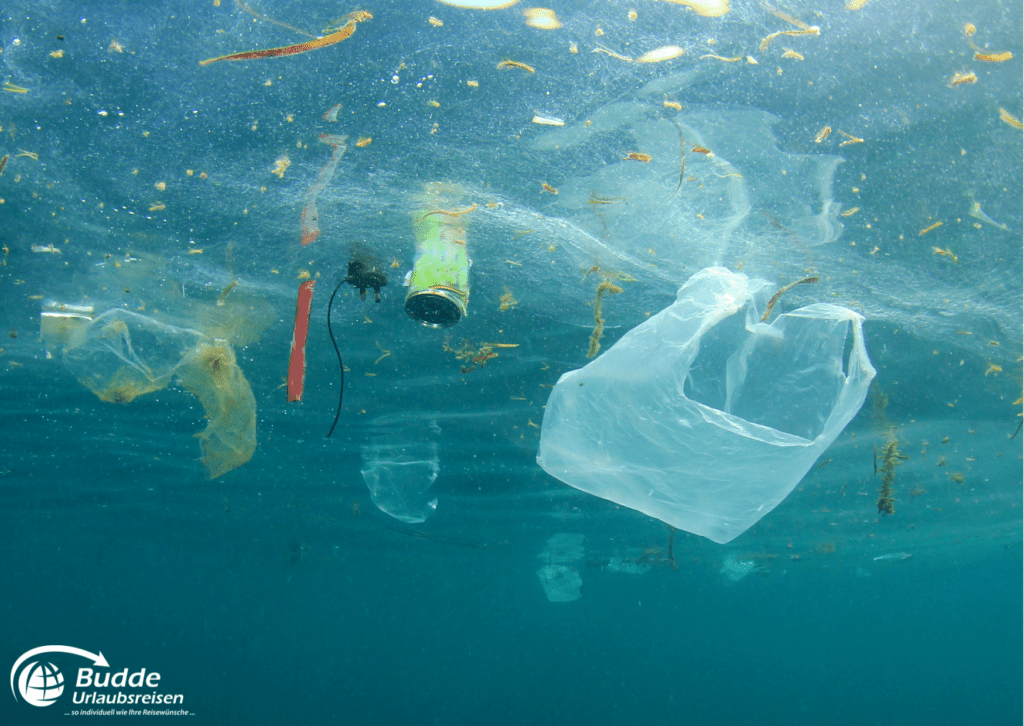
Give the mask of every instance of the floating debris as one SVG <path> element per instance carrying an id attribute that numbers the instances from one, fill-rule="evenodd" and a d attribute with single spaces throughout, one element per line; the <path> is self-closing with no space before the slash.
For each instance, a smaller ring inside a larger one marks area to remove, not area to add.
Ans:
<path id="1" fill-rule="evenodd" d="M 530 8 L 523 11 L 528 26 L 538 29 L 553 30 L 561 27 L 561 23 L 556 14 L 553 10 L 545 8 Z"/>

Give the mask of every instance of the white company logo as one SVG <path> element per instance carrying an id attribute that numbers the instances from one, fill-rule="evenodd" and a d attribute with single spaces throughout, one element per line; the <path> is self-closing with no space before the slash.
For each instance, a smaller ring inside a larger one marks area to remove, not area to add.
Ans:
<path id="1" fill-rule="evenodd" d="M 109 672 L 110 665 L 101 652 L 95 653 L 71 646 L 51 645 L 34 648 L 22 654 L 13 665 L 10 678 L 11 691 L 15 699 L 36 707 L 47 707 L 59 701 L 66 690 L 70 690 L 72 706 L 110 706 L 115 707 L 165 705 L 183 705 L 183 694 L 166 694 L 158 692 L 161 676 L 158 672 L 147 672 L 145 668 L 129 673 L 128 667 L 116 673 Z M 71 710 L 66 715 L 192 715 L 188 710 L 138 710 L 132 709 L 90 710 Z M 67 655 L 77 656 L 92 661 L 92 667 L 80 667 L 73 683 L 66 682 L 63 673 L 51 660 L 62 660 Z"/>

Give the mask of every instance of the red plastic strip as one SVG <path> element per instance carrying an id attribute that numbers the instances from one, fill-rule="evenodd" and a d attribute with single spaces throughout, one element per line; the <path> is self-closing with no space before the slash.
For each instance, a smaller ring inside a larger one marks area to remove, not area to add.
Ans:
<path id="1" fill-rule="evenodd" d="M 309 328 L 309 322 L 313 292 L 315 281 L 302 282 L 299 288 L 296 313 L 287 380 L 287 402 L 301 401 L 304 388 L 304 379 L 306 367 L 306 345 Z"/>

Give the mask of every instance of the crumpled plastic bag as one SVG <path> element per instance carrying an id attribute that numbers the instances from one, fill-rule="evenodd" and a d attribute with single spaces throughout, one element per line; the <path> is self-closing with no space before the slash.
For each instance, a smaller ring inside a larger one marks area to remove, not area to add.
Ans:
<path id="1" fill-rule="evenodd" d="M 177 374 L 185 386 L 201 400 L 209 422 L 205 430 L 196 435 L 200 439 L 203 463 L 211 480 L 249 461 L 256 448 L 256 403 L 249 384 L 237 363 L 233 349 L 225 340 L 209 340 L 196 330 L 177 327 L 131 311 L 112 309 L 76 329 L 63 353 L 65 365 L 79 381 L 105 402 L 128 403 L 143 394 L 164 389 Z"/>
<path id="2" fill-rule="evenodd" d="M 769 283 L 716 267 L 699 271 L 679 289 L 675 303 L 632 330 L 586 367 L 562 375 L 550 396 L 543 419 L 538 463 L 551 475 L 576 488 L 655 517 L 675 527 L 726 544 L 779 505 L 860 409 L 875 373 L 864 346 L 861 315 L 832 304 L 814 304 L 780 315 L 768 324 L 759 321 L 771 288 Z M 844 351 L 851 328 L 854 338 L 844 370 Z"/>

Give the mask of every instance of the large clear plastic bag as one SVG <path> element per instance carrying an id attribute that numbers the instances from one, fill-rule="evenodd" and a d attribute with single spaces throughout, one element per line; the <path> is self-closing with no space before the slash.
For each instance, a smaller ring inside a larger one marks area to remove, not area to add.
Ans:
<path id="1" fill-rule="evenodd" d="M 760 322 L 770 284 L 718 267 L 696 272 L 680 289 L 675 303 L 624 335 L 613 347 L 584 368 L 563 374 L 552 392 L 544 414 L 538 462 L 547 472 L 571 486 L 657 518 L 673 526 L 725 544 L 744 532 L 783 500 L 860 409 L 875 373 L 864 347 L 861 316 L 843 307 L 817 303 L 776 317 L 770 324 Z M 854 336 L 844 368 L 844 353 L 850 329 Z"/>

